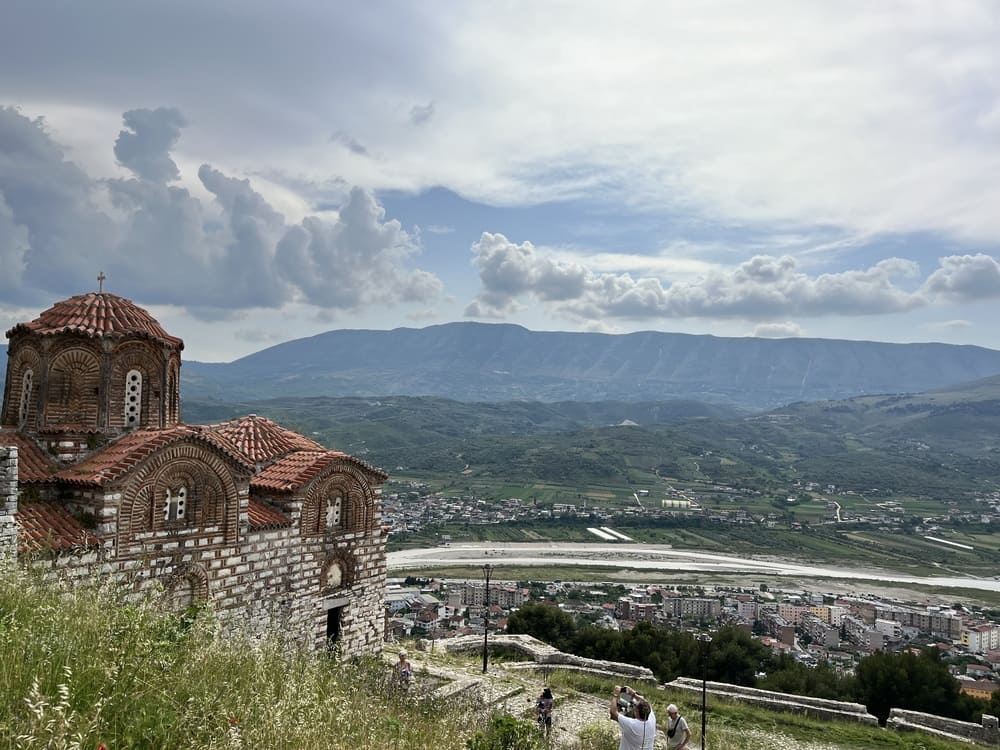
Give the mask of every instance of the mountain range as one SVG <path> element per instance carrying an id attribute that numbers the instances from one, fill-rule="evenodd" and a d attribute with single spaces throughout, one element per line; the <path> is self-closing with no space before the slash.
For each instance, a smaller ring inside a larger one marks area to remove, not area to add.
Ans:
<path id="1" fill-rule="evenodd" d="M 734 338 L 655 332 L 612 334 L 532 331 L 516 325 L 464 322 L 415 329 L 371 330 L 336 330 L 283 343 L 226 364 L 187 362 L 182 372 L 184 398 L 202 401 L 301 396 L 429 395 L 464 401 L 656 401 L 682 399 L 730 405 L 749 410 L 762 410 L 797 401 L 835 400 L 868 394 L 920 392 L 1000 374 L 1000 350 L 935 343 L 900 344 L 842 340 Z"/>
<path id="2" fill-rule="evenodd" d="M 460 322 L 415 329 L 371 330 L 338 330 L 282 343 L 228 363 L 184 362 L 181 391 L 185 400 L 230 402 L 280 397 L 413 395 L 442 397 L 462 401 L 658 401 L 678 399 L 728 405 L 751 411 L 764 410 L 799 401 L 839 400 L 867 394 L 896 394 L 928 391 L 1000 374 L 1000 351 L 980 347 L 932 343 L 899 344 L 849 340 L 732 338 L 657 332 L 614 334 L 532 331 L 516 325 Z"/>

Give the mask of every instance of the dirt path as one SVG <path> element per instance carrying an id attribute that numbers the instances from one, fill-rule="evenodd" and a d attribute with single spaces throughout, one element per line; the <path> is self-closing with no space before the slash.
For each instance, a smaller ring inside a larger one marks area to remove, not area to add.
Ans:
<path id="1" fill-rule="evenodd" d="M 502 663 L 490 663 L 488 675 L 483 675 L 478 664 L 463 663 L 440 653 L 415 652 L 411 650 L 409 656 L 415 667 L 417 686 L 423 674 L 427 680 L 441 681 L 445 683 L 435 690 L 443 695 L 458 690 L 477 690 L 486 704 L 498 706 L 513 716 L 530 720 L 534 718 L 535 699 L 546 685 L 544 676 L 529 670 L 508 667 Z M 572 750 L 577 747 L 578 738 L 586 726 L 597 724 L 614 736 L 618 737 L 618 730 L 608 717 L 608 699 L 576 692 L 560 695 L 557 689 L 553 728 L 551 736 L 553 750 Z M 667 699 L 652 698 L 653 708 L 664 715 Z M 659 750 L 667 748 L 665 736 L 658 730 L 655 748 Z M 397 658 L 395 652 L 386 650 L 385 659 L 394 664 Z M 698 745 L 692 744 L 689 750 L 698 750 Z"/>

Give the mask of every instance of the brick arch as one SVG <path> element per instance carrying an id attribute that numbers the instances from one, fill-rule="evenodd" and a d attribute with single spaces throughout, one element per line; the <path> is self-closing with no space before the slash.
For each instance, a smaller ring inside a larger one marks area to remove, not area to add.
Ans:
<path id="1" fill-rule="evenodd" d="M 181 563 L 173 569 L 164 582 L 164 602 L 169 609 L 182 610 L 191 605 L 207 601 L 209 597 L 209 583 L 207 570 L 199 563 Z"/>
<path id="2" fill-rule="evenodd" d="M 32 346 L 22 344 L 9 360 L 7 384 L 7 400 L 3 417 L 3 425 L 31 428 L 37 426 L 37 405 L 39 384 L 42 378 L 40 353 Z M 27 395 L 27 411 L 23 424 L 21 424 L 20 413 L 25 373 L 30 370 L 32 374 L 31 390 Z"/>
<path id="3" fill-rule="evenodd" d="M 238 528 L 239 497 L 235 480 L 227 462 L 205 446 L 188 442 L 179 442 L 160 450 L 145 461 L 128 481 L 124 490 L 119 515 L 119 545 L 126 545 L 140 533 L 173 528 L 203 528 L 207 526 L 220 526 L 227 542 L 235 541 Z M 184 483 L 191 494 L 184 523 L 171 523 L 163 520 L 162 505 L 167 489 Z"/>
<path id="4" fill-rule="evenodd" d="M 180 363 L 180 355 L 175 353 L 171 356 L 167 366 L 167 371 L 165 387 L 165 426 L 170 426 L 180 422 L 180 389 L 179 385 L 180 379 L 179 373 Z"/>
<path id="5" fill-rule="evenodd" d="M 355 466 L 342 462 L 336 462 L 314 479 L 304 498 L 300 527 L 302 535 L 321 535 L 326 533 L 351 532 L 361 532 L 371 529 L 374 524 L 376 497 L 367 476 Z M 342 499 L 340 511 L 342 515 L 341 522 L 333 528 L 327 527 L 327 517 L 334 500 L 338 496 Z"/>
<path id="6" fill-rule="evenodd" d="M 357 562 L 354 556 L 346 550 L 338 550 L 326 558 L 323 565 L 320 578 L 320 587 L 321 593 L 327 593 L 341 589 L 348 588 L 353 585 L 358 575 Z"/>
<path id="7" fill-rule="evenodd" d="M 159 394 L 163 391 L 162 374 L 162 349 L 154 344 L 144 341 L 130 341 L 120 345 L 111 353 L 112 361 L 108 399 L 108 427 L 119 428 L 126 426 L 125 417 L 126 381 L 129 371 L 136 370 L 142 375 L 142 388 L 139 427 L 160 427 L 160 401 Z"/>
<path id="8" fill-rule="evenodd" d="M 78 424 L 97 427 L 98 408 L 101 379 L 100 357 L 93 349 L 80 346 L 70 346 L 51 356 L 47 377 L 44 418 L 47 425 Z"/>

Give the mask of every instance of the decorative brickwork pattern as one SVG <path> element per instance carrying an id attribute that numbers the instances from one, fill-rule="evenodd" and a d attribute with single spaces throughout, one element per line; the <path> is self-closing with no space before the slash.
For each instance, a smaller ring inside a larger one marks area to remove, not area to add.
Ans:
<path id="1" fill-rule="evenodd" d="M 2 418 L 3 424 L 23 429 L 37 426 L 38 408 L 39 377 L 41 372 L 41 354 L 35 347 L 28 345 L 21 348 L 9 356 L 6 387 L 10 397 L 5 400 Z M 30 372 L 30 385 L 24 381 Z"/>
<path id="2" fill-rule="evenodd" d="M 230 465 L 207 446 L 183 441 L 157 451 L 134 471 L 123 491 L 119 528 L 119 550 L 124 550 L 137 541 L 145 532 L 171 530 L 219 534 L 227 543 L 237 540 L 239 493 Z M 182 517 L 169 517 L 164 513 L 168 498 L 176 497 L 180 488 L 186 489 L 186 508 Z"/>

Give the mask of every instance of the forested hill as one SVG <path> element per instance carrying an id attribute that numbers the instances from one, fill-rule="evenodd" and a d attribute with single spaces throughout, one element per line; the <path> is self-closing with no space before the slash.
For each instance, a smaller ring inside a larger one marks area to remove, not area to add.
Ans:
<path id="1" fill-rule="evenodd" d="M 747 409 L 765 409 L 790 402 L 849 398 L 857 395 L 925 391 L 1000 373 L 1000 352 L 979 347 L 941 344 L 895 344 L 846 340 L 730 338 L 654 332 L 614 335 L 591 333 L 539 332 L 508 324 L 454 323 L 418 329 L 370 330 L 337 330 L 280 344 L 227 364 L 186 363 L 182 373 L 184 398 L 196 400 L 232 400 L 298 396 L 430 395 L 466 401 L 587 401 L 602 400 L 657 401 L 676 398 L 734 405 Z"/>

